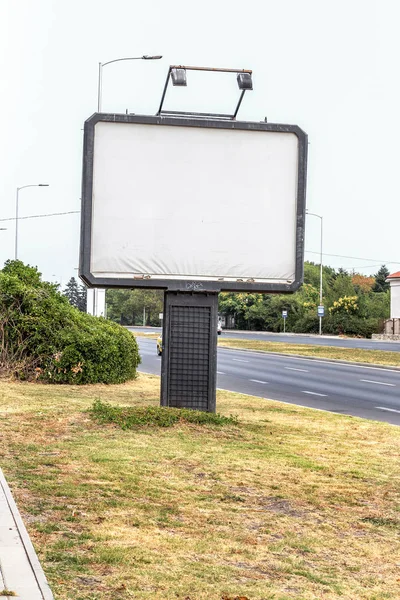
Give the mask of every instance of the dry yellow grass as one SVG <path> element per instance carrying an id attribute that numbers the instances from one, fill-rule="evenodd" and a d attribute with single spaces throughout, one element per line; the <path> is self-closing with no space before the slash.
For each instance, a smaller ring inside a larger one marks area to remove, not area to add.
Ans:
<path id="1" fill-rule="evenodd" d="M 140 331 L 136 331 L 132 332 L 135 337 L 142 337 L 152 339 L 156 339 L 159 337 L 160 333 L 148 333 Z"/>
<path id="2" fill-rule="evenodd" d="M 254 600 L 318 600 L 322 599 L 377 600 L 400 598 L 398 535 L 400 528 L 399 462 L 400 430 L 394 426 L 330 414 L 228 392 L 218 393 L 218 411 L 239 416 L 239 425 L 217 428 L 182 425 L 168 429 L 149 428 L 127 431 L 94 423 L 84 411 L 98 398 L 121 405 L 158 404 L 159 377 L 140 375 L 137 381 L 119 386 L 53 386 L 3 382 L 0 386 L 0 451 L 1 463 L 53 589 L 56 600 L 182 599 L 211 600 L 241 596 Z"/>

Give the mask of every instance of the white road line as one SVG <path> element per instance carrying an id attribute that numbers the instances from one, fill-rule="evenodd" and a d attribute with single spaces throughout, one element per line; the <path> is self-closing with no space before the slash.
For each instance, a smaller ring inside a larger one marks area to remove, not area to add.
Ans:
<path id="1" fill-rule="evenodd" d="M 372 380 L 370 380 L 360 379 L 361 382 L 373 383 L 374 384 L 388 386 L 392 387 L 396 387 L 396 384 L 389 383 L 376 381 Z"/>
<path id="2" fill-rule="evenodd" d="M 295 371 L 305 372 L 309 372 L 308 370 L 304 369 L 288 367 L 284 367 L 285 369 Z"/>
<path id="3" fill-rule="evenodd" d="M 263 381 L 255 379 L 250 379 L 249 381 L 262 384 L 268 384 L 268 382 L 267 381 Z"/>
<path id="4" fill-rule="evenodd" d="M 227 374 L 225 372 L 217 371 L 217 374 L 223 375 Z"/>
<path id="5" fill-rule="evenodd" d="M 400 410 L 393 409 L 384 407 L 380 407 L 378 406 L 374 408 L 381 410 L 386 411 L 392 412 L 399 413 L 400 413 Z"/>
<path id="6" fill-rule="evenodd" d="M 238 362 L 242 362 L 247 363 L 251 362 L 249 360 L 237 359 L 233 358 L 232 360 Z"/>
<path id="7" fill-rule="evenodd" d="M 318 396 L 324 397 L 328 396 L 326 394 L 316 393 L 317 392 L 307 391 L 304 390 L 301 392 L 306 394 Z"/>

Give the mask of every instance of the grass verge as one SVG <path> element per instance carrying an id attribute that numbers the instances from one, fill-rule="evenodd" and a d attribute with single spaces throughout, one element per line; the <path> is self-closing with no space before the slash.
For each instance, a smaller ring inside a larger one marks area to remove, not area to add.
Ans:
<path id="1" fill-rule="evenodd" d="M 56 386 L 2 382 L 0 386 L 0 461 L 57 600 L 177 600 L 217 600 L 240 597 L 252 600 L 398 599 L 400 595 L 398 542 L 400 527 L 399 459 L 400 453 L 400 429 L 386 424 L 335 415 L 228 392 L 218 392 L 218 409 L 222 416 L 237 415 L 237 421 L 220 426 L 179 420 L 173 427 L 142 426 L 124 430 L 115 424 L 97 423 L 88 412 L 95 401 L 132 409 L 158 406 L 159 377 L 141 375 L 133 383 L 110 386 Z"/>
<path id="2" fill-rule="evenodd" d="M 240 349 L 245 349 L 269 352 L 274 352 L 292 355 L 299 355 L 309 357 L 325 358 L 353 362 L 362 362 L 372 364 L 392 366 L 396 366 L 400 367 L 400 352 L 360 349 L 328 346 L 324 346 L 300 344 L 289 344 L 282 342 L 268 342 L 260 340 L 255 340 L 224 338 L 218 340 L 218 346 Z"/>

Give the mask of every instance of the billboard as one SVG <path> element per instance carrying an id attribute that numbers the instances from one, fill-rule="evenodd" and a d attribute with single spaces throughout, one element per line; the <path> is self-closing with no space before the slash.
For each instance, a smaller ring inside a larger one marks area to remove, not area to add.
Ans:
<path id="1" fill-rule="evenodd" d="M 95 114 L 85 124 L 82 201 L 80 276 L 91 287 L 142 287 L 186 291 L 229 291 L 293 292 L 301 284 L 303 273 L 307 136 L 298 126 L 210 119 Z"/>

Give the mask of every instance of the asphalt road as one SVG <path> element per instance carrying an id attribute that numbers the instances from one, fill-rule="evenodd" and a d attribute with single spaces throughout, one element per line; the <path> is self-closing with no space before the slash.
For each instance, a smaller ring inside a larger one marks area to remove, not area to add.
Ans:
<path id="1" fill-rule="evenodd" d="M 217 387 L 233 391 L 337 413 L 356 416 L 400 425 L 400 371 L 367 366 L 332 363 L 326 361 L 286 356 L 268 355 L 261 353 L 218 348 Z M 156 340 L 137 337 L 142 358 L 139 371 L 160 375 L 161 359 L 156 353 Z"/>
<path id="2" fill-rule="evenodd" d="M 387 342 L 374 340 L 351 338 L 342 338 L 331 336 L 326 336 L 290 334 L 263 332 L 235 331 L 231 330 L 225 330 L 222 334 L 223 337 L 269 341 L 294 344 L 303 344 L 342 347 L 389 351 L 395 351 L 400 352 L 400 341 L 396 342 Z M 161 327 L 144 328 L 142 327 L 127 327 L 133 331 L 144 331 L 156 333 L 161 333 Z"/>

